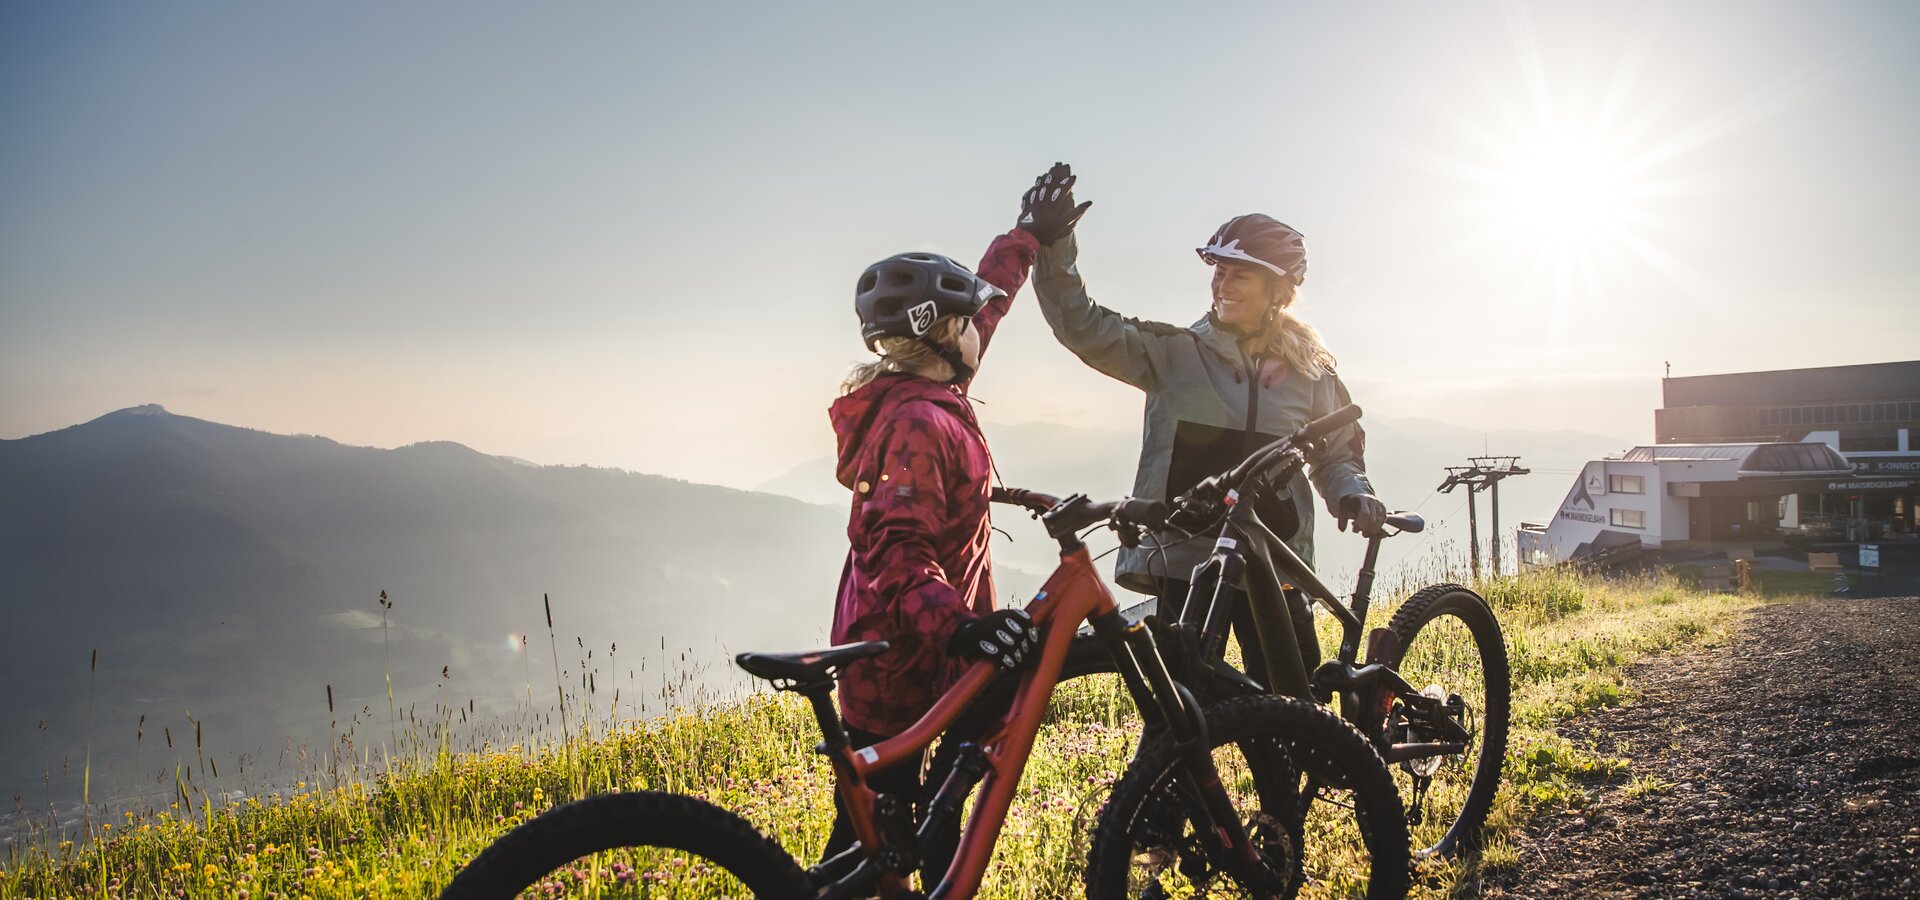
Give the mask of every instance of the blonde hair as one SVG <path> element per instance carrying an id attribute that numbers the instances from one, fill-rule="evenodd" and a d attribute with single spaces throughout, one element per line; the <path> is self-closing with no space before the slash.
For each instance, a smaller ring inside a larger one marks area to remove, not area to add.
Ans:
<path id="1" fill-rule="evenodd" d="M 1335 358 L 1316 329 L 1292 312 L 1291 308 L 1300 298 L 1300 289 L 1297 283 L 1286 281 L 1283 285 L 1274 321 L 1267 330 L 1267 339 L 1262 355 L 1280 360 L 1290 368 L 1311 380 L 1317 380 L 1324 371 L 1331 371 L 1336 365 Z"/>
<path id="2" fill-rule="evenodd" d="M 882 374 L 893 372 L 913 372 L 942 382 L 952 376 L 952 368 L 919 338 L 889 336 L 877 339 L 876 348 L 881 357 L 872 361 L 856 364 L 842 382 L 840 393 L 845 395 L 861 388 Z M 959 335 L 960 317 L 949 316 L 937 321 L 926 335 L 943 346 L 953 347 Z"/>

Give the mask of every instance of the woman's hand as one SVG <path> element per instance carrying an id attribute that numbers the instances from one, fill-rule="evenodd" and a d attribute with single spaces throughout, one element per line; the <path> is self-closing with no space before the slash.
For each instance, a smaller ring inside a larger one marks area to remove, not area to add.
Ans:
<path id="1" fill-rule="evenodd" d="M 1341 516 L 1338 522 L 1339 530 L 1346 531 L 1350 520 L 1355 533 L 1369 535 L 1377 533 L 1384 528 L 1387 511 L 1383 503 L 1375 496 L 1363 493 L 1345 496 L 1340 502 Z"/>
<path id="2" fill-rule="evenodd" d="M 1057 162 L 1048 172 L 1036 178 L 1034 185 L 1023 195 L 1020 215 L 1016 227 L 1033 235 L 1043 246 L 1052 244 L 1071 233 L 1077 222 L 1090 206 L 1092 201 L 1074 205 L 1073 187 L 1078 178 L 1072 174 L 1070 165 Z"/>

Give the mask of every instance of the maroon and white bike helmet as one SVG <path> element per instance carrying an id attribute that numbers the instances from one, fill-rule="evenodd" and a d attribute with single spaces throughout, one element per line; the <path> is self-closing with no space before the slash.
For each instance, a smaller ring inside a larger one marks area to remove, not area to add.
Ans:
<path id="1" fill-rule="evenodd" d="M 1224 260 L 1237 260 L 1258 265 L 1298 284 L 1303 280 L 1307 267 L 1303 236 L 1297 230 L 1266 215 L 1255 213 L 1235 217 L 1221 226 L 1203 247 L 1196 248 L 1196 252 L 1208 265 L 1215 265 Z"/>

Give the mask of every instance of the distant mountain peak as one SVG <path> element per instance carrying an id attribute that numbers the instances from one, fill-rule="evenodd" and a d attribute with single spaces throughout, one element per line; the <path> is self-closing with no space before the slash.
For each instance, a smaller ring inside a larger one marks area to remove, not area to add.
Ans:
<path id="1" fill-rule="evenodd" d="M 158 403 L 149 403 L 120 409 L 101 415 L 85 424 L 121 422 L 136 418 L 149 419 L 181 419 L 186 417 L 178 416 Z"/>

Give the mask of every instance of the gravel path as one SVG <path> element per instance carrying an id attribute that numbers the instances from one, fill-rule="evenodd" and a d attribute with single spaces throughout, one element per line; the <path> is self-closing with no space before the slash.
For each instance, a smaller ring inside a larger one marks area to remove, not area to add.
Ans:
<path id="1" fill-rule="evenodd" d="M 1596 787 L 1587 808 L 1545 817 L 1514 838 L 1521 859 L 1516 869 L 1488 878 L 1484 894 L 1495 897 L 1920 897 L 1920 597 L 1875 599 L 1833 599 L 1766 606 L 1752 612 L 1728 648 L 1662 657 L 1634 668 L 1635 703 L 1582 719 L 1561 729 L 1571 739 L 1591 741 L 1600 752 L 1631 757 L 1631 777 L 1671 785 L 1629 792 L 1626 777 Z"/>

